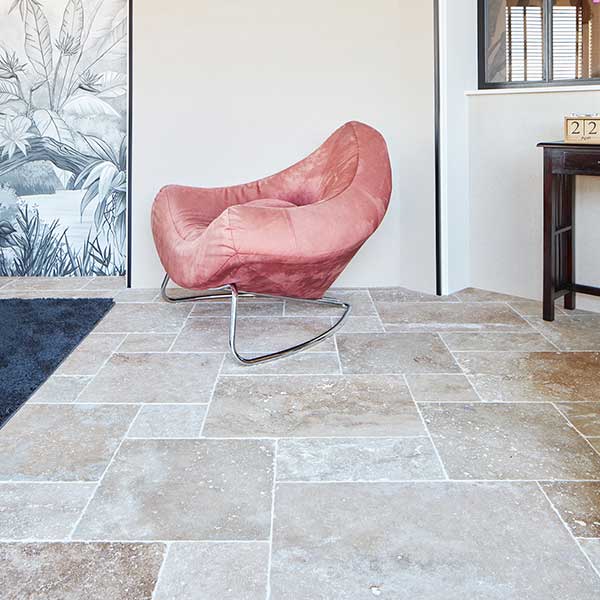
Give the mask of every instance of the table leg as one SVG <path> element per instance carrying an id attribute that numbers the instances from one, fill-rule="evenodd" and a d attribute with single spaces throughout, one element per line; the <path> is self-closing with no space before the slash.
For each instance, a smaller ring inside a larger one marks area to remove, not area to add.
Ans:
<path id="1" fill-rule="evenodd" d="M 554 190 L 555 178 L 552 171 L 552 155 L 545 149 L 544 156 L 544 246 L 543 269 L 543 318 L 547 321 L 554 321 L 555 315 L 554 297 L 555 285 L 555 242 L 554 238 L 555 224 L 555 194 Z"/>
<path id="2" fill-rule="evenodd" d="M 569 286 L 575 285 L 576 280 L 575 273 L 576 269 L 575 258 L 575 228 L 576 194 L 576 180 L 575 176 L 567 176 L 564 187 L 564 195 L 565 211 L 568 215 L 568 224 L 571 228 L 570 232 L 565 234 L 566 238 L 565 250 L 566 256 L 566 271 L 565 275 L 566 281 Z M 564 305 L 565 309 L 575 310 L 576 306 L 576 293 L 573 290 L 564 297 Z"/>

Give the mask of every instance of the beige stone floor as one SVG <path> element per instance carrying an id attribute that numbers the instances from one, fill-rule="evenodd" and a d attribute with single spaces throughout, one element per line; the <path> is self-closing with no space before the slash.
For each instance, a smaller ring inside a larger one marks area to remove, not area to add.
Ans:
<path id="1" fill-rule="evenodd" d="M 590 600 L 600 598 L 600 314 L 560 311 L 555 324 L 540 320 L 540 303 L 471 289 L 443 299 L 401 289 L 339 290 L 334 293 L 351 301 L 355 310 L 346 327 L 333 339 L 293 358 L 254 368 L 240 367 L 227 354 L 227 303 L 172 305 L 161 303 L 156 290 L 125 290 L 120 279 L 90 280 L 0 279 L 0 297 L 107 296 L 117 299 L 114 309 L 0 432 L 0 597 L 4 599 L 167 600 L 237 599 L 346 600 L 377 598 L 424 600 Z M 244 301 L 239 342 L 244 352 L 274 350 L 307 337 L 330 323 L 334 313 L 299 302 Z"/>

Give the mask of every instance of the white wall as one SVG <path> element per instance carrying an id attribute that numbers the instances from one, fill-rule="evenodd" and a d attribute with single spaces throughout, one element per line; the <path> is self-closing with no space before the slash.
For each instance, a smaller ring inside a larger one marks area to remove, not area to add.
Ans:
<path id="1" fill-rule="evenodd" d="M 441 150 L 441 198 L 442 226 L 441 231 L 442 253 L 442 293 L 451 293 L 470 286 L 469 189 L 468 109 L 464 90 L 477 88 L 477 0 L 440 0 Z"/>
<path id="2" fill-rule="evenodd" d="M 143 0 L 134 3 L 134 53 L 132 278 L 134 287 L 157 286 L 162 271 L 154 249 L 150 228 L 150 208 L 154 195 L 162 185 L 173 182 L 203 186 L 227 185 L 258 178 L 284 168 L 310 152 L 343 122 L 356 118 L 380 128 L 389 143 L 394 170 L 394 191 L 390 209 L 383 225 L 342 276 L 339 285 L 400 285 L 433 292 L 435 279 L 433 144 L 433 12 L 431 1 L 379 0 L 375 3 L 362 0 L 305 0 L 293 2 L 282 0 L 180 0 L 166 4 L 163 0 Z"/>
<path id="3" fill-rule="evenodd" d="M 555 93 L 484 94 L 469 96 L 470 216 L 470 232 L 471 282 L 476 287 L 538 299 L 542 292 L 542 150 L 535 147 L 538 142 L 562 139 L 563 116 L 575 112 L 589 113 L 600 111 L 600 91 L 562 92 Z M 600 180 L 593 178 L 578 178 L 577 215 L 577 278 L 579 283 L 598 285 L 600 281 Z M 580 307 L 598 307 L 598 300 L 580 296 Z"/>

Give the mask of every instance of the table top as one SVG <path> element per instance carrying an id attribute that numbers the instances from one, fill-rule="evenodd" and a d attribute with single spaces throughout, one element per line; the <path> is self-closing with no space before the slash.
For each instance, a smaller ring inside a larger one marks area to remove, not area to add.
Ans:
<path id="1" fill-rule="evenodd" d="M 542 147 L 570 149 L 579 149 L 577 150 L 593 149 L 595 150 L 600 149 L 600 144 L 595 144 L 575 143 L 560 141 L 555 141 L 553 142 L 541 142 L 537 144 L 537 147 Z"/>

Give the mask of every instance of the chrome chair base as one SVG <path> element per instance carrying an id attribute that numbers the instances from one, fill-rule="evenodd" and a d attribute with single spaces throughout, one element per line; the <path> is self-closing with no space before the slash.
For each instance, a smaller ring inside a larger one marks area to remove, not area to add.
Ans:
<path id="1" fill-rule="evenodd" d="M 246 365 L 253 365 L 277 360 L 297 353 L 307 349 L 319 343 L 332 336 L 345 322 L 351 311 L 351 305 L 347 303 L 333 298 L 325 297 L 316 300 L 269 295 L 238 291 L 236 285 L 229 285 L 221 287 L 203 294 L 174 297 L 168 295 L 167 286 L 170 280 L 169 276 L 165 275 L 161 287 L 161 297 L 167 302 L 172 303 L 195 302 L 206 300 L 231 299 L 231 306 L 229 336 L 229 346 L 235 359 L 240 363 Z M 335 306 L 344 309 L 343 314 L 333 326 L 311 339 L 301 343 L 279 351 L 267 354 L 251 357 L 244 356 L 239 353 L 236 346 L 236 335 L 239 298 L 260 298 L 258 297 L 282 300 L 291 300 L 323 305 Z"/>

